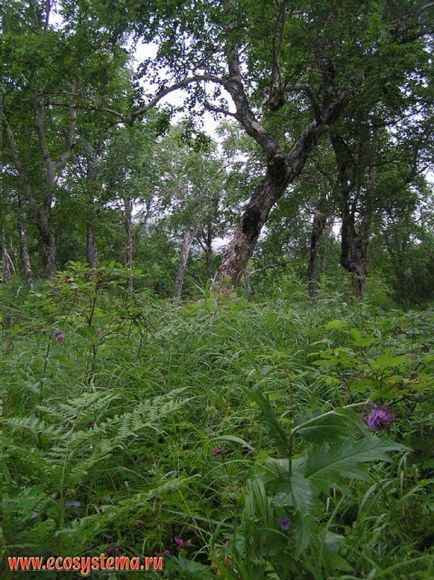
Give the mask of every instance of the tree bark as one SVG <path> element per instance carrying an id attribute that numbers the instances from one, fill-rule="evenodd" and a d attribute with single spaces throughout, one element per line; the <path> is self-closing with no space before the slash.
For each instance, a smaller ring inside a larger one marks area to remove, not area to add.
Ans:
<path id="1" fill-rule="evenodd" d="M 192 243 L 196 234 L 197 226 L 191 226 L 185 232 L 181 249 L 178 268 L 176 273 L 175 280 L 175 294 L 174 296 L 176 304 L 179 304 L 182 295 L 182 291 L 183 287 L 186 268 L 191 249 Z"/>
<path id="2" fill-rule="evenodd" d="M 308 272 L 308 293 L 310 298 L 314 299 L 317 293 L 320 274 L 320 269 L 318 261 L 318 252 L 320 243 L 327 221 L 327 216 L 319 207 L 315 209 L 310 242 Z"/>
<path id="3" fill-rule="evenodd" d="M 355 228 L 353 215 L 349 214 L 344 216 L 342 226 L 341 249 L 341 265 L 351 273 L 352 277 L 352 285 L 353 295 L 358 298 L 362 298 L 365 291 L 368 272 L 367 263 L 367 254 L 369 239 L 369 222 L 367 218 L 363 218 L 360 227 L 360 231 L 357 235 Z"/>

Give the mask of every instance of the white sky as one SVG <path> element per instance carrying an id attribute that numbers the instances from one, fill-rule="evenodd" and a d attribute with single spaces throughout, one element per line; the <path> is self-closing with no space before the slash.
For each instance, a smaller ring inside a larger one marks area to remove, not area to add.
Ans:
<path id="1" fill-rule="evenodd" d="M 153 43 L 144 43 L 139 41 L 136 46 L 133 56 L 133 68 L 137 69 L 138 65 L 146 59 L 151 58 L 155 58 L 158 48 L 157 44 Z M 202 117 L 203 119 L 203 128 L 213 139 L 217 140 L 218 138 L 216 131 L 216 128 L 220 120 L 216 120 L 210 112 L 205 111 Z M 177 106 L 182 106 L 185 98 L 185 91 L 178 90 L 171 93 L 161 100 L 159 104 L 171 104 Z M 151 92 L 154 87 L 148 83 L 147 83 L 145 78 L 142 86 Z"/>

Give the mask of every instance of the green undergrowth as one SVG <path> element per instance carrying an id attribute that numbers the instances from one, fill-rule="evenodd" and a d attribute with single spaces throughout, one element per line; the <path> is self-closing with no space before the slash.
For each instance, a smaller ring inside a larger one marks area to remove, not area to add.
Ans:
<path id="1" fill-rule="evenodd" d="M 208 293 L 202 300 L 176 307 L 143 293 L 129 293 L 126 271 L 112 267 L 91 273 L 76 263 L 50 286 L 30 294 L 3 289 L 1 315 L 3 411 L 3 555 L 69 555 L 92 556 L 102 553 L 135 556 L 165 553 L 165 571 L 155 577 L 186 578 L 433 578 L 433 479 L 434 466 L 433 375 L 434 311 L 381 310 L 369 302 L 347 303 L 338 294 L 322 296 L 314 305 L 299 297 L 250 304 L 240 298 L 222 298 Z M 374 406 L 386 407 L 395 419 L 387 430 L 371 430 L 364 420 Z M 92 577 L 122 578 L 126 573 L 94 573 Z"/>

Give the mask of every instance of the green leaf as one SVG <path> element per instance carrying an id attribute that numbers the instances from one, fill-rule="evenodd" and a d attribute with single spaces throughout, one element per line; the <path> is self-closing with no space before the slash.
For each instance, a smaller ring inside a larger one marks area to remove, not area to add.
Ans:
<path id="1" fill-rule="evenodd" d="M 269 429 L 271 435 L 274 439 L 277 446 L 285 453 L 291 454 L 291 446 L 287 434 L 282 427 L 271 406 L 270 401 L 266 398 L 257 390 L 249 391 L 249 396 L 256 402 Z"/>
<path id="2" fill-rule="evenodd" d="M 344 320 L 334 319 L 336 320 L 332 320 L 327 323 L 325 328 L 328 330 L 342 330 L 348 327 L 348 323 Z"/>
<path id="3" fill-rule="evenodd" d="M 356 441 L 350 441 L 342 445 L 326 445 L 309 450 L 305 468 L 304 475 L 314 486 L 318 492 L 327 491 L 330 487 L 340 485 L 343 479 L 355 479 L 370 480 L 370 475 L 364 464 L 368 462 L 380 461 L 390 461 L 389 452 L 394 451 L 405 451 L 409 448 L 386 439 L 373 436 Z"/>
<path id="4" fill-rule="evenodd" d="M 366 347 L 370 346 L 376 342 L 376 338 L 372 337 L 363 338 L 359 330 L 354 328 L 352 328 L 350 332 L 352 339 L 352 341 L 355 346 L 362 347 Z"/>
<path id="5" fill-rule="evenodd" d="M 336 409 L 333 413 L 325 415 L 319 416 L 317 421 L 304 427 L 300 428 L 297 432 L 302 438 L 308 441 L 319 443 L 331 442 L 351 437 L 356 433 L 361 433 L 365 432 L 365 428 L 361 420 L 360 415 L 350 409 Z"/>
<path id="6" fill-rule="evenodd" d="M 404 364 L 405 364 L 406 360 L 406 356 L 394 356 L 392 352 L 387 352 L 377 358 L 376 360 L 371 362 L 371 365 L 374 370 L 381 370 L 389 368 L 395 368 L 399 367 Z"/>

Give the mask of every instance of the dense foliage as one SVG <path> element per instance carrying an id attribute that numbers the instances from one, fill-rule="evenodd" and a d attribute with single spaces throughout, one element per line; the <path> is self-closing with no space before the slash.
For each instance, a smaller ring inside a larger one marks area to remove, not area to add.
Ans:
<path id="1" fill-rule="evenodd" d="M 128 292 L 129 271 L 113 265 L 93 272 L 76 264 L 58 277 L 52 287 L 30 294 L 3 292 L 2 326 L 3 360 L 1 373 L 7 387 L 4 402 L 3 439 L 5 473 L 3 503 L 5 554 L 98 554 L 102 552 L 129 555 L 165 553 L 167 577 L 284 578 L 364 577 L 387 578 L 429 578 L 433 570 L 432 535 L 432 457 L 430 447 L 433 441 L 432 390 L 434 313 L 381 309 L 367 302 L 353 306 L 336 294 L 322 295 L 313 308 L 296 291 L 280 299 L 251 304 L 242 299 L 223 299 L 207 293 L 201 300 L 176 309 L 141 292 Z M 383 408 L 391 420 L 381 422 Z"/>
<path id="2" fill-rule="evenodd" d="M 244 579 L 434 578 L 433 414 L 434 326 L 433 66 L 434 3 L 426 0 L 175 0 L 9 0 L 0 6 L 0 380 L 2 392 L 2 555 L 165 556 L 163 577 Z M 122 578 L 118 572 L 94 577 Z"/>

